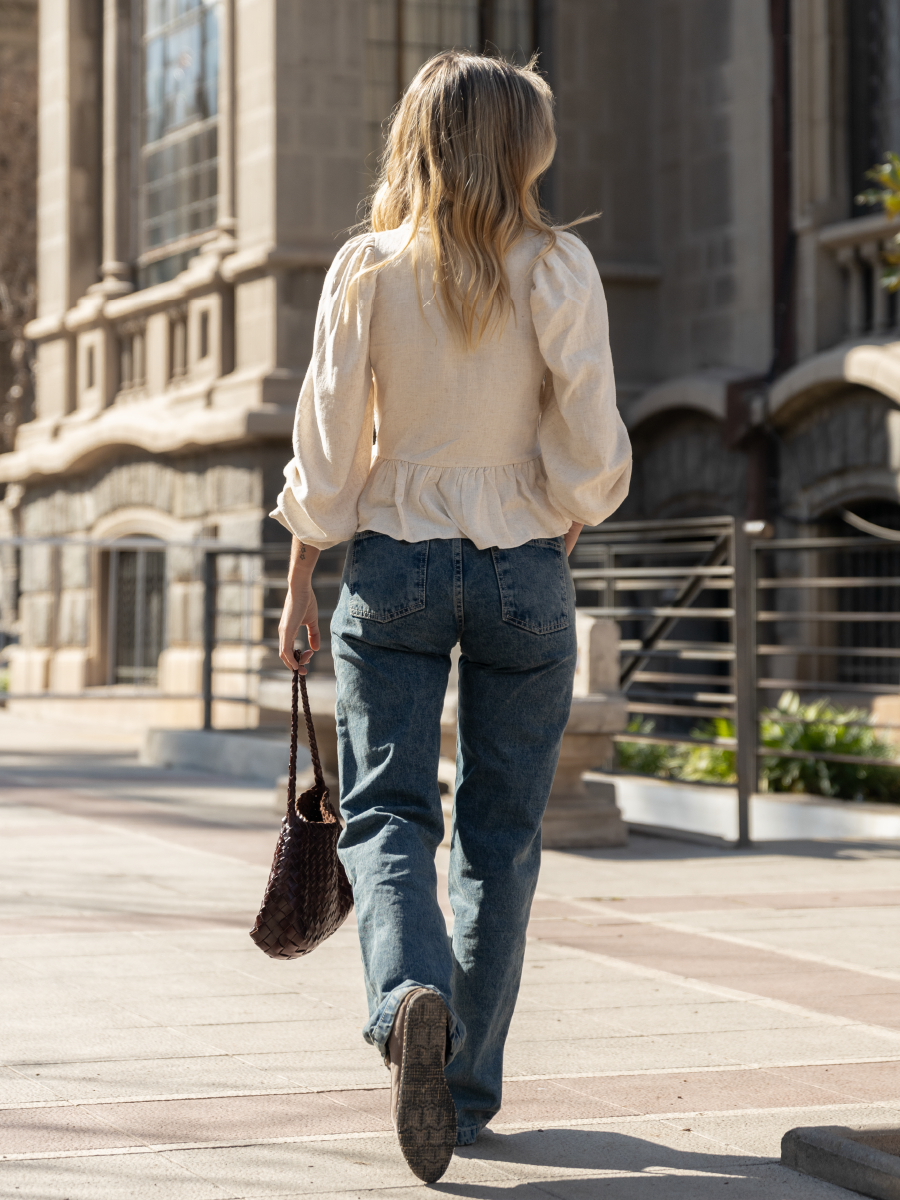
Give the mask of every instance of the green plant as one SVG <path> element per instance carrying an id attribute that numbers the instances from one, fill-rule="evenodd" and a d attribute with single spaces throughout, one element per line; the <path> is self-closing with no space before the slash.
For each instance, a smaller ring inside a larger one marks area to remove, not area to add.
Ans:
<path id="1" fill-rule="evenodd" d="M 732 784 L 737 782 L 735 750 L 713 744 L 689 746 L 681 767 L 681 772 L 679 777 L 687 781 L 702 781 Z M 720 738 L 734 738 L 733 722 L 725 718 L 715 718 L 692 730 L 690 737 L 711 741 Z"/>
<path id="2" fill-rule="evenodd" d="M 665 778 L 693 781 L 732 783 L 736 781 L 735 751 L 712 744 L 695 746 L 659 744 L 640 742 L 618 742 L 617 747 L 617 762 L 620 769 Z M 691 737 L 710 740 L 721 737 L 734 737 L 731 723 L 724 719 L 718 719 L 691 730 Z M 627 732 L 649 736 L 654 732 L 655 722 L 650 719 L 635 717 L 628 723 Z"/>
<path id="3" fill-rule="evenodd" d="M 840 709 L 825 698 L 804 704 L 795 692 L 784 692 L 775 708 L 762 713 L 760 724 L 760 743 L 765 749 L 831 753 L 863 758 L 892 760 L 895 751 L 872 726 L 870 716 L 862 709 Z M 900 768 L 889 765 L 856 764 L 823 760 L 784 758 L 774 754 L 761 759 L 761 776 L 770 792 L 803 792 L 850 799 L 900 800 Z"/>
<path id="4" fill-rule="evenodd" d="M 872 726 L 870 717 L 863 709 L 841 709 L 826 699 L 803 703 L 795 692 L 784 692 L 775 708 L 760 713 L 760 746 L 774 752 L 760 759 L 760 783 L 763 791 L 808 793 L 846 799 L 900 800 L 900 767 L 890 765 L 896 751 Z M 690 782 L 736 783 L 736 751 L 716 744 L 715 739 L 735 738 L 734 722 L 720 717 L 693 728 L 690 736 L 708 743 L 694 746 L 623 742 L 617 744 L 618 767 L 623 770 Z M 792 758 L 777 755 L 778 750 L 839 754 L 853 757 L 885 760 L 885 765 Z M 637 717 L 628 724 L 628 732 L 651 736 L 656 723 Z"/>
<path id="5" fill-rule="evenodd" d="M 617 762 L 620 769 L 636 773 L 671 778 L 677 765 L 679 747 L 640 742 L 620 742 L 616 744 Z M 627 727 L 627 732 L 647 736 L 652 735 L 655 728 L 655 721 L 633 716 Z"/>
<path id="6" fill-rule="evenodd" d="M 900 157 L 895 153 L 887 153 L 884 162 L 875 166 L 866 173 L 866 177 L 879 186 L 868 189 L 856 197 L 857 203 L 872 206 L 881 205 L 884 215 L 891 220 L 900 217 Z M 891 292 L 900 290 L 900 232 L 891 239 L 890 245 L 897 249 L 883 249 L 882 254 L 884 267 L 881 279 L 882 286 Z"/>

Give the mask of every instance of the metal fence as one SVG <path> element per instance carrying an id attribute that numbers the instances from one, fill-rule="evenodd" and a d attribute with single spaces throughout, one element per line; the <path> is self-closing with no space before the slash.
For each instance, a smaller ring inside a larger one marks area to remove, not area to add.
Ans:
<path id="1" fill-rule="evenodd" d="M 897 750 L 891 757 L 842 753 L 840 747 L 811 749 L 774 748 L 760 743 L 760 721 L 772 712 L 779 723 L 830 729 L 864 726 L 900 746 L 900 536 L 773 538 L 763 522 L 744 523 L 723 519 L 611 523 L 582 535 L 572 560 L 579 602 L 594 613 L 612 616 L 620 623 L 620 680 L 632 717 L 657 722 L 652 732 L 633 728 L 615 740 L 662 745 L 710 745 L 735 752 L 739 845 L 750 842 L 750 797 L 759 790 L 761 758 L 871 767 L 900 766 Z M 812 714 L 802 704 L 796 713 L 776 709 L 785 692 L 796 692 L 801 700 L 829 700 L 831 705 Z M 881 532 L 847 514 L 848 521 L 870 532 Z"/>
<path id="2" fill-rule="evenodd" d="M 678 746 L 715 746 L 735 753 L 740 845 L 750 841 L 749 798 L 759 789 L 760 759 L 776 752 L 759 742 L 760 718 L 786 690 L 861 710 L 852 720 L 900 742 L 900 535 L 774 539 L 763 525 L 718 518 L 612 523 L 584 532 L 571 559 L 578 608 L 615 619 L 620 625 L 620 680 L 631 719 L 644 724 L 618 736 L 619 741 Z M 266 691 L 284 685 L 285 672 L 277 657 L 277 628 L 286 589 L 288 543 L 248 548 L 212 542 L 166 543 L 145 537 L 103 541 L 71 538 L 19 539 L 0 541 L 3 604 L 0 623 L 4 636 L 54 648 L 79 644 L 90 648 L 93 665 L 80 697 L 190 699 L 200 703 L 204 728 L 211 729 L 218 714 L 267 709 Z M 322 554 L 314 580 L 324 641 L 311 670 L 328 675 L 333 671 L 327 627 L 337 600 L 344 547 Z M 891 760 L 825 748 L 779 749 L 777 757 L 812 762 L 900 766 Z M 196 685 L 172 689 L 162 670 L 163 652 L 193 646 Z M 18 688 L 20 698 L 66 695 L 50 678 L 32 692 Z M 780 713 L 784 723 L 812 724 L 809 715 Z M 818 726 L 848 722 L 826 713 L 815 718 Z"/>

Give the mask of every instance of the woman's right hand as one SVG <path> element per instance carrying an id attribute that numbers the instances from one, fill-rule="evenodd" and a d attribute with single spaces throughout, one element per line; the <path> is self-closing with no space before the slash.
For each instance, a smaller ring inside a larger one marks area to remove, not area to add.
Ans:
<path id="1" fill-rule="evenodd" d="M 583 528 L 583 524 L 573 522 L 564 537 L 566 552 L 567 557 L 571 555 L 572 551 Z"/>

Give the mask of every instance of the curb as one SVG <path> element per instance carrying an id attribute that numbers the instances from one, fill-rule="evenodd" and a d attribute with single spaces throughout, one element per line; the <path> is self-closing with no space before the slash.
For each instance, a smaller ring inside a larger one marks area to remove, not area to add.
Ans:
<path id="1" fill-rule="evenodd" d="M 781 1163 L 800 1172 L 877 1200 L 900 1200 L 900 1127 L 887 1125 L 868 1126 L 828 1126 L 796 1128 L 787 1132 L 782 1139 Z"/>

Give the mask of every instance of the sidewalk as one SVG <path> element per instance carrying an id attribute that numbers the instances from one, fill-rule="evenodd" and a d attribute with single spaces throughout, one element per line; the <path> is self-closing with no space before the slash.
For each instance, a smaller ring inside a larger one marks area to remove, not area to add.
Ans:
<path id="1" fill-rule="evenodd" d="M 290 964 L 269 961 L 247 937 L 266 879 L 278 823 L 268 790 L 232 779 L 139 767 L 133 747 L 52 730 L 53 755 L 41 750 L 48 734 L 0 711 L 0 1005 L 0 1195 L 25 1200 L 248 1200 L 252 1197 L 400 1198 L 424 1187 L 408 1173 L 389 1125 L 387 1072 L 359 1034 L 365 1007 L 355 932 L 351 922 L 311 956 Z M 796 1125 L 900 1122 L 900 844 L 785 843 L 743 853 L 634 837 L 627 850 L 546 854 L 520 998 L 508 1045 L 504 1108 L 482 1140 L 458 1154 L 434 1193 L 482 1200 L 713 1200 L 803 1200 L 853 1195 L 782 1168 L 778 1161 L 781 1134 Z"/>

